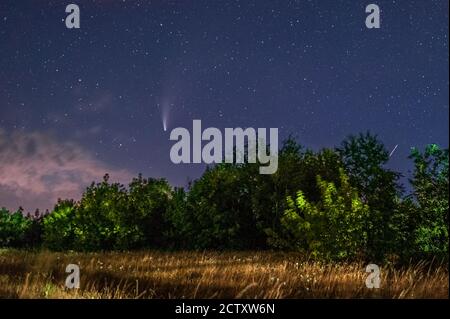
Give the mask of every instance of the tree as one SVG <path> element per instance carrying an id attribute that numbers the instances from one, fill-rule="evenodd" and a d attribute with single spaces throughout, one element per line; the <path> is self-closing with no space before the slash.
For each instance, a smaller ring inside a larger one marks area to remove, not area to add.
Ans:
<path id="1" fill-rule="evenodd" d="M 152 178 L 146 179 L 139 175 L 138 178 L 134 178 L 129 187 L 128 197 L 129 205 L 126 216 L 123 216 L 122 223 L 130 227 L 137 226 L 138 233 L 142 235 L 141 240 L 133 244 L 143 246 L 159 247 L 167 245 L 164 232 L 168 227 L 168 220 L 167 211 L 172 195 L 172 191 L 170 186 L 165 179 L 154 179 Z"/>
<path id="2" fill-rule="evenodd" d="M 370 212 L 365 229 L 368 235 L 368 240 L 366 249 L 366 253 L 373 258 L 378 259 L 384 258 L 385 254 L 392 251 L 395 244 L 396 236 L 395 229 L 392 228 L 392 221 L 396 212 L 398 212 L 398 204 L 403 191 L 398 182 L 401 174 L 390 170 L 385 167 L 389 159 L 389 154 L 382 142 L 376 136 L 368 132 L 365 134 L 360 134 L 357 136 L 349 136 L 341 145 L 337 150 L 340 155 L 346 171 L 350 179 L 350 184 L 359 191 L 362 201 L 369 206 Z"/>
<path id="3" fill-rule="evenodd" d="M 74 248 L 78 250 L 100 250 L 123 249 L 132 248 L 134 244 L 142 240 L 142 233 L 137 225 L 125 223 L 128 207 L 127 193 L 123 185 L 117 183 L 109 184 L 109 175 L 105 175 L 103 182 L 96 184 L 92 183 L 83 194 L 81 199 L 75 211 L 74 230 L 75 237 Z"/>
<path id="4" fill-rule="evenodd" d="M 39 209 L 36 209 L 35 213 L 33 215 L 29 213 L 28 212 L 27 217 L 31 222 L 31 224 L 29 229 L 27 232 L 25 242 L 26 240 L 26 245 L 29 247 L 37 247 L 41 245 L 42 244 L 43 228 L 43 221 L 44 217 L 48 215 L 50 211 L 46 210 L 44 213 L 40 213 Z"/>
<path id="5" fill-rule="evenodd" d="M 74 249 L 75 235 L 74 231 L 76 226 L 75 223 L 76 205 L 73 200 L 58 200 L 58 202 L 51 213 L 45 216 L 43 220 L 43 242 L 45 246 L 53 250 L 59 251 L 71 249 Z"/>
<path id="6" fill-rule="evenodd" d="M 187 232 L 194 236 L 194 248 L 211 248 L 242 249 L 255 247 L 255 240 L 259 237 L 255 219 L 251 208 L 250 193 L 251 189 L 250 185 L 251 181 L 246 178 L 241 165 L 223 163 L 207 169 L 200 179 L 193 183 L 189 191 L 186 204 L 186 212 L 187 216 L 190 220 L 189 224 L 194 228 Z"/>
<path id="7" fill-rule="evenodd" d="M 410 181 L 414 188 L 414 196 L 418 203 L 418 208 L 419 216 L 415 233 L 415 244 L 419 254 L 424 255 L 433 255 L 442 256 L 448 258 L 448 233 L 449 223 L 448 216 L 449 205 L 448 201 L 449 187 L 449 153 L 448 149 L 441 149 L 437 144 L 431 144 L 426 147 L 423 153 L 414 147 L 411 152 L 410 158 L 414 160 L 414 168 L 413 177 Z"/>
<path id="8" fill-rule="evenodd" d="M 357 192 L 350 184 L 342 168 L 340 174 L 340 186 L 336 187 L 335 183 L 324 180 L 317 175 L 317 183 L 320 189 L 320 199 L 317 203 L 309 202 L 302 191 L 298 191 L 295 201 L 289 196 L 287 200 L 287 208 L 281 222 L 288 236 L 286 240 L 281 239 L 280 244 L 286 248 L 298 250 L 309 253 L 313 256 L 328 259 L 344 259 L 353 257 L 360 253 L 365 244 L 367 237 L 363 227 L 368 216 L 368 206 L 361 201 Z"/>
<path id="9" fill-rule="evenodd" d="M 252 207 L 255 213 L 258 223 L 258 227 L 266 233 L 268 244 L 273 247 L 278 246 L 277 242 L 283 235 L 283 230 L 280 221 L 287 207 L 286 198 L 288 196 L 295 197 L 297 193 L 300 189 L 308 201 L 315 202 L 319 201 L 321 197 L 320 190 L 317 184 L 317 176 L 319 175 L 325 180 L 334 182 L 339 187 L 339 169 L 343 167 L 338 155 L 334 150 L 324 149 L 316 153 L 310 150 L 305 150 L 291 137 L 284 142 L 279 154 L 279 167 L 277 172 L 272 175 L 263 175 L 255 174 L 254 179 L 252 195 Z"/>
<path id="10" fill-rule="evenodd" d="M 166 214 L 167 227 L 164 231 L 164 237 L 167 239 L 166 242 L 169 248 L 181 248 L 185 249 L 192 248 L 195 236 L 194 228 L 195 230 L 194 224 L 195 218 L 190 214 L 193 212 L 187 209 L 187 194 L 184 188 L 175 188 L 172 192 L 171 199 Z"/>
<path id="11" fill-rule="evenodd" d="M 4 246 L 17 247 L 25 246 L 27 244 L 26 240 L 27 236 L 30 231 L 32 224 L 31 219 L 25 217 L 21 208 L 17 211 L 13 213 L 11 213 L 4 208 L 0 208 L 0 247 Z"/>

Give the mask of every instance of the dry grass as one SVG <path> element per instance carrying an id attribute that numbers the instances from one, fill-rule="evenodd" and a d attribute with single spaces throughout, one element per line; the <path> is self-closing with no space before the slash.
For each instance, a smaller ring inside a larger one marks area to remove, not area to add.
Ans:
<path id="1" fill-rule="evenodd" d="M 336 264 L 325 264 L 304 259 L 300 255 L 291 253 L 251 252 L 224 253 L 214 252 L 161 252 L 149 251 L 137 252 L 85 253 L 72 253 L 34 252 L 10 250 L 0 250 L 0 298 L 448 298 L 448 265 L 430 266 L 420 263 L 401 269 L 396 269 L 386 266 L 381 268 L 381 289 L 368 289 L 365 285 L 366 274 L 364 263 Z M 81 289 L 68 290 L 64 286 L 66 276 L 65 267 L 71 263 L 80 265 L 81 274 Z"/>

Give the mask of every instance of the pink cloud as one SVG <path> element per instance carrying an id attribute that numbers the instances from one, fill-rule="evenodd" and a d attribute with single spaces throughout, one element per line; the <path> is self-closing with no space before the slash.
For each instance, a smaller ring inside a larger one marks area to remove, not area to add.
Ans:
<path id="1" fill-rule="evenodd" d="M 61 142 L 47 134 L 37 132 L 27 133 L 19 131 L 9 134 L 0 129 L 0 207 L 4 206 L 9 209 L 16 209 L 19 205 L 32 212 L 37 208 L 42 209 L 51 209 L 58 198 L 79 198 L 84 188 L 94 181 L 100 181 L 105 173 L 109 173 L 112 181 L 116 181 L 126 184 L 131 180 L 132 174 L 127 170 L 115 168 L 98 160 L 82 147 L 72 142 Z"/>

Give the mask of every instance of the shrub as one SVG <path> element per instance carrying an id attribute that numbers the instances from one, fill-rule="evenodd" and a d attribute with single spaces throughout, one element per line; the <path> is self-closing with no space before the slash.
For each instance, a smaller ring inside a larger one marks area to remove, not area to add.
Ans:
<path id="1" fill-rule="evenodd" d="M 418 149 L 413 148 L 410 156 L 414 161 L 415 166 L 413 176 L 411 183 L 414 188 L 414 196 L 418 204 L 418 215 L 417 226 L 415 232 L 415 242 L 417 253 L 423 255 L 440 256 L 448 258 L 449 233 L 449 222 L 448 218 L 449 210 L 448 196 L 449 192 L 449 153 L 448 149 L 444 150 L 435 144 L 431 144 L 426 147 L 422 154 Z"/>
<path id="2" fill-rule="evenodd" d="M 317 180 L 321 196 L 320 201 L 316 203 L 309 202 L 305 197 L 302 191 L 298 192 L 295 202 L 291 197 L 287 197 L 287 208 L 281 222 L 290 238 L 283 242 L 289 248 L 304 251 L 318 257 L 329 259 L 343 259 L 353 257 L 365 247 L 367 238 L 364 228 L 368 214 L 368 206 L 362 203 L 355 189 L 350 186 L 347 176 L 340 169 L 340 187 L 336 187 L 334 183 L 323 180 L 318 175 Z"/>
<path id="3" fill-rule="evenodd" d="M 25 217 L 21 208 L 17 212 L 11 213 L 3 207 L 0 211 L 0 246 L 18 247 L 26 245 L 27 236 L 31 229 L 32 223 L 31 219 Z"/>
<path id="4" fill-rule="evenodd" d="M 74 230 L 76 226 L 74 222 L 75 218 L 75 204 L 73 200 L 66 200 L 62 201 L 59 201 L 52 212 L 44 217 L 43 222 L 43 242 L 45 246 L 51 249 L 60 251 L 74 248 Z"/>

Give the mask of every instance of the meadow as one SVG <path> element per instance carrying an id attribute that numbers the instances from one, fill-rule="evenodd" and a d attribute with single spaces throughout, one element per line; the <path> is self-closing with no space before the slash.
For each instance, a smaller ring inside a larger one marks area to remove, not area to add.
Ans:
<path id="1" fill-rule="evenodd" d="M 448 264 L 417 262 L 404 267 L 395 267 L 391 265 L 380 265 L 381 273 L 380 289 L 368 289 L 364 283 L 368 275 L 365 271 L 366 263 L 360 262 L 339 262 L 327 263 L 310 260 L 297 253 L 268 252 L 165 252 L 151 251 L 88 253 L 37 251 L 2 249 L 0 253 L 0 298 L 100 298 L 104 299 L 141 298 L 394 298 L 448 298 Z M 65 289 L 66 270 L 67 264 L 76 264 L 80 266 L 80 289 Z"/>

